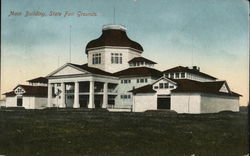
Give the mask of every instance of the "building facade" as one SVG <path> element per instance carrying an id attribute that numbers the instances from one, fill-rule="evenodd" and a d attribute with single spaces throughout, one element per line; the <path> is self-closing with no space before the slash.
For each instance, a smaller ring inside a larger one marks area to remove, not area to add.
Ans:
<path id="1" fill-rule="evenodd" d="M 163 71 L 160 71 L 154 68 L 155 62 L 141 56 L 144 50 L 140 44 L 132 40 L 127 36 L 125 27 L 120 25 L 104 25 L 102 31 L 102 35 L 98 38 L 89 42 L 86 47 L 85 51 L 88 62 L 82 65 L 68 63 L 57 69 L 48 75 L 48 92 L 47 107 L 59 107 L 63 108 L 67 107 L 78 108 L 105 108 L 111 111 L 127 111 L 142 112 L 148 110 L 167 109 L 176 111 L 180 113 L 211 113 L 226 110 L 239 111 L 239 99 L 240 95 L 231 91 L 226 81 L 220 81 L 216 78 L 207 74 L 200 72 L 200 68 L 195 66 L 191 68 L 180 66 Z"/>
<path id="2" fill-rule="evenodd" d="M 30 85 L 17 85 L 12 91 L 2 94 L 5 95 L 5 104 L 1 106 L 8 107 L 23 107 L 26 109 L 39 109 L 46 108 L 47 106 L 47 94 L 48 96 L 47 90 L 48 92 L 47 84 L 48 80 L 46 78 L 42 77 L 40 77 L 30 80 L 28 80 L 29 84 Z"/>

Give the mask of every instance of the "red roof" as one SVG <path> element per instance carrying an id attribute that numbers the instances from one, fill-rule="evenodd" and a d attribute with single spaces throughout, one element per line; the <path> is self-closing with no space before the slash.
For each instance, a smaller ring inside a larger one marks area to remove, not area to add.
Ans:
<path id="1" fill-rule="evenodd" d="M 146 62 L 152 64 L 158 64 L 155 62 L 150 60 L 143 57 L 136 57 L 127 62 L 129 63 L 142 62 Z"/>
<path id="2" fill-rule="evenodd" d="M 128 91 L 131 92 L 134 94 L 139 93 L 155 93 L 156 91 L 152 89 L 152 85 L 147 85 L 142 87 L 141 87 Z"/>
<path id="3" fill-rule="evenodd" d="M 47 87 L 43 86 L 35 86 L 23 85 L 19 85 L 17 86 L 12 90 L 14 90 L 18 87 L 22 87 L 25 91 L 26 92 L 22 95 L 32 96 L 47 97 L 47 91 L 48 91 Z M 15 91 L 11 91 L 11 92 L 4 93 L 3 95 L 9 96 L 13 96 L 17 95 L 13 92 Z"/>
<path id="4" fill-rule="evenodd" d="M 158 70 L 152 68 L 146 67 L 136 67 L 132 68 L 128 68 L 124 70 L 116 72 L 117 73 L 114 73 L 115 76 L 124 77 L 128 76 L 130 77 L 134 77 L 138 76 L 140 77 L 145 76 L 149 76 L 156 77 L 157 78 L 162 76 L 162 72 Z"/>
<path id="5" fill-rule="evenodd" d="M 34 83 L 42 83 L 47 84 L 48 83 L 48 79 L 44 77 L 37 77 L 39 78 L 35 78 L 27 81 L 27 82 Z"/>
<path id="6" fill-rule="evenodd" d="M 88 49 L 93 48 L 105 46 L 114 46 L 125 47 L 129 47 L 137 50 L 141 52 L 142 54 L 143 50 L 142 46 L 138 43 L 134 41 L 131 40 L 127 35 L 125 30 L 109 29 L 102 31 L 102 35 L 97 39 L 91 41 L 87 44 L 85 52 L 88 54 Z"/>
<path id="7" fill-rule="evenodd" d="M 172 90 L 172 92 L 192 92 L 209 93 L 222 95 L 233 96 L 241 96 L 240 94 L 233 92 L 229 91 L 229 93 L 224 92 L 220 92 L 220 90 L 224 83 L 226 83 L 226 81 L 219 81 L 205 82 L 201 82 L 192 80 L 184 79 L 173 79 L 173 81 L 177 82 L 177 88 Z"/>
<path id="8" fill-rule="evenodd" d="M 189 69 L 188 67 L 178 66 L 164 71 L 162 72 L 164 73 L 168 73 L 181 72 L 185 72 L 194 74 L 198 75 L 212 79 L 215 79 L 213 80 L 218 79 L 210 75 L 206 74 L 194 69 Z"/>
<path id="9" fill-rule="evenodd" d="M 206 82 L 202 82 L 185 79 L 170 79 L 177 83 L 177 88 L 172 90 L 171 92 L 185 92 L 185 93 L 189 92 L 208 93 L 215 94 L 219 95 L 232 96 L 238 97 L 242 95 L 239 94 L 231 91 L 228 93 L 224 92 L 220 92 L 220 90 L 224 83 L 226 83 L 226 81 L 220 81 Z M 152 93 L 157 92 L 153 89 L 152 85 L 148 85 L 134 89 L 128 92 L 139 93 Z"/>
<path id="10" fill-rule="evenodd" d="M 109 76 L 113 76 L 113 74 L 102 70 L 97 68 L 87 66 L 89 65 L 87 64 L 79 65 L 70 63 L 69 64 L 81 69 L 82 69 L 91 73 L 96 74 L 105 75 Z"/>

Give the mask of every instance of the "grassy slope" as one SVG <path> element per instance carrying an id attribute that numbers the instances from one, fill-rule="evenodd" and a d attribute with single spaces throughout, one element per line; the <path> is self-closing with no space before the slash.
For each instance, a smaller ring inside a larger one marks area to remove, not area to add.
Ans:
<path id="1" fill-rule="evenodd" d="M 24 110 L 22 111 L 0 111 L 0 154 L 15 155 L 63 155 L 114 155 L 116 156 L 123 155 L 190 155 L 194 153 L 197 155 L 242 155 L 247 152 L 247 115 L 238 113 L 213 114 L 193 115 L 183 114 L 173 115 L 169 115 L 161 113 L 115 113 L 92 111 L 66 111 L 62 110 L 58 111 L 53 110 L 33 111 Z"/>

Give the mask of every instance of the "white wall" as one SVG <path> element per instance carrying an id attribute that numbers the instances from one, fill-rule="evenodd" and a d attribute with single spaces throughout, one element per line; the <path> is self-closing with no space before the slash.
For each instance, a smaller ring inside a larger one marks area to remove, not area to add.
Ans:
<path id="1" fill-rule="evenodd" d="M 53 76 L 68 75 L 80 74 L 84 74 L 85 73 L 81 71 L 70 66 L 67 66 L 65 67 L 53 75 Z"/>
<path id="2" fill-rule="evenodd" d="M 45 97 L 36 97 L 35 100 L 35 109 L 39 109 L 47 107 L 47 98 Z"/>
<path id="3" fill-rule="evenodd" d="M 27 96 L 23 96 L 22 99 L 23 97 L 23 103 L 22 107 L 24 107 L 26 109 L 39 109 L 43 106 L 47 106 L 47 98 Z M 6 97 L 6 107 L 17 107 L 17 96 L 13 96 L 15 97 Z"/>
<path id="4" fill-rule="evenodd" d="M 105 71 L 112 73 L 128 68 L 129 68 L 128 60 L 129 62 L 132 58 L 141 56 L 141 54 L 133 50 L 128 48 L 110 47 L 111 48 L 106 47 L 104 48 L 92 50 L 89 50 L 88 55 L 88 66 L 98 68 Z M 122 64 L 111 64 L 111 53 L 122 53 Z M 101 64 L 92 64 L 92 58 L 93 54 L 96 54 L 99 53 L 101 54 Z"/>
<path id="5" fill-rule="evenodd" d="M 205 94 L 201 96 L 201 113 L 215 113 L 221 111 L 227 110 L 234 111 L 238 112 L 239 110 L 239 97 L 222 96 L 214 95 L 205 95 Z"/>
<path id="6" fill-rule="evenodd" d="M 147 94 L 136 94 L 134 97 L 133 111 L 136 112 L 143 112 L 147 110 L 156 110 L 157 108 L 157 95 L 154 93 L 149 93 Z"/>
<path id="7" fill-rule="evenodd" d="M 31 97 L 27 96 L 26 98 L 24 95 L 23 100 L 23 107 L 25 107 L 25 109 L 35 109 L 35 97 Z"/>
<path id="8" fill-rule="evenodd" d="M 200 94 L 196 93 L 172 93 L 171 96 L 171 110 L 173 110 L 177 112 L 178 113 L 200 113 L 200 103 L 201 99 Z"/>
<path id="9" fill-rule="evenodd" d="M 17 100 L 16 96 L 12 97 L 6 97 L 6 107 L 16 107 L 17 105 Z"/>
<path id="10" fill-rule="evenodd" d="M 0 100 L 0 106 L 6 106 L 6 100 Z"/>
<path id="11" fill-rule="evenodd" d="M 152 84 L 155 80 L 150 77 L 131 77 L 133 78 L 120 78 L 118 88 L 118 94 L 115 99 L 115 107 L 120 108 L 131 108 L 132 104 L 133 104 L 133 100 L 132 96 L 133 96 L 131 92 L 127 92 L 133 89 L 133 87 L 137 88 L 150 84 Z M 131 95 L 131 98 L 129 99 L 121 99 L 121 96 L 122 94 Z M 147 82 L 141 83 L 137 83 L 137 79 L 144 79 L 146 78 L 147 80 Z M 121 83 L 121 80 L 129 80 L 132 82 L 130 83 Z"/>

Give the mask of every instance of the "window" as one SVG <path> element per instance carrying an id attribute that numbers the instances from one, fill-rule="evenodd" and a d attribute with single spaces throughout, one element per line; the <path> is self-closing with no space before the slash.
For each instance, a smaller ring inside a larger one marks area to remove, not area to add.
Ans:
<path id="1" fill-rule="evenodd" d="M 56 85 L 59 87 L 62 85 L 59 83 Z"/>
<path id="2" fill-rule="evenodd" d="M 164 83 L 164 88 L 169 88 L 169 84 L 168 83 Z"/>
<path id="3" fill-rule="evenodd" d="M 174 86 L 172 85 L 170 85 L 169 88 L 174 88 Z"/>
<path id="4" fill-rule="evenodd" d="M 163 87 L 163 83 L 159 83 L 159 88 L 162 89 Z"/>
<path id="5" fill-rule="evenodd" d="M 20 88 L 17 88 L 15 91 L 16 94 L 20 94 L 24 93 L 24 90 Z"/>
<path id="6" fill-rule="evenodd" d="M 154 89 L 158 89 L 158 86 L 154 86 Z"/>
<path id="7" fill-rule="evenodd" d="M 185 73 L 181 73 L 181 78 L 185 78 Z"/>
<path id="8" fill-rule="evenodd" d="M 167 74 L 169 73 L 165 74 L 165 77 L 169 78 L 169 74 Z"/>
<path id="9" fill-rule="evenodd" d="M 176 75 L 176 78 L 179 78 L 179 73 L 176 73 L 175 77 Z"/>
<path id="10" fill-rule="evenodd" d="M 121 83 L 128 84 L 126 83 L 131 83 L 131 80 L 127 80 L 129 79 L 125 80 L 121 80 Z"/>
<path id="11" fill-rule="evenodd" d="M 147 78 L 143 78 L 141 79 L 137 79 L 137 83 L 147 83 L 148 82 Z"/>
<path id="12" fill-rule="evenodd" d="M 92 64 L 101 64 L 101 53 L 99 53 L 91 55 L 93 56 L 92 60 Z"/>
<path id="13" fill-rule="evenodd" d="M 111 53 L 111 64 L 122 64 L 122 53 Z"/>
<path id="14" fill-rule="evenodd" d="M 121 94 L 121 99 L 130 99 L 131 97 L 131 95 L 127 94 L 129 95 L 124 94 L 122 96 Z"/>
<path id="15" fill-rule="evenodd" d="M 171 73 L 170 76 L 170 78 L 174 78 L 174 73 Z"/>
<path id="16" fill-rule="evenodd" d="M 52 87 L 52 98 L 56 97 L 55 91 L 55 87 L 53 85 Z"/>
<path id="17" fill-rule="evenodd" d="M 23 106 L 23 101 L 22 97 L 18 97 L 17 100 L 17 106 Z"/>

